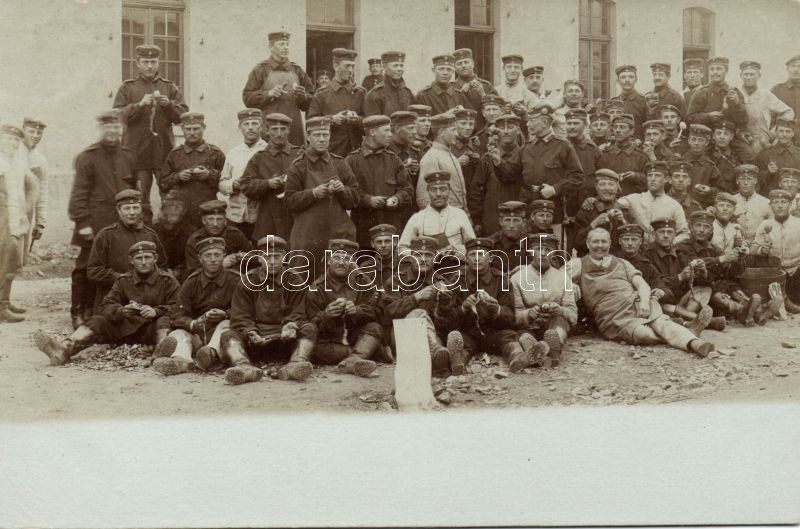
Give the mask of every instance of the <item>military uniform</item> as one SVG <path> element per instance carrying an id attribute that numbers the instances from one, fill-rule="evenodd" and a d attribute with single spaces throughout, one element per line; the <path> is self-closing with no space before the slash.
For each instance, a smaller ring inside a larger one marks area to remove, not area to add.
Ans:
<path id="1" fill-rule="evenodd" d="M 183 223 L 179 223 L 169 228 L 159 222 L 155 222 L 153 228 L 162 244 L 166 258 L 166 262 L 164 268 L 169 269 L 179 281 L 183 280 L 186 274 L 185 259 L 185 253 L 186 243 L 193 232 L 194 227 Z"/>
<path id="2" fill-rule="evenodd" d="M 362 81 L 361 85 L 368 93 L 372 89 L 378 84 L 382 81 L 382 75 L 369 74 L 364 77 Z"/>
<path id="3" fill-rule="evenodd" d="M 800 119 L 797 118 L 800 117 L 800 81 L 795 81 L 790 79 L 785 82 L 775 85 L 771 90 L 780 100 L 792 108 L 796 119 L 795 124 L 795 129 L 794 144 L 800 147 Z M 800 59 L 800 56 L 794 56 L 787 61 L 787 64 Z"/>
<path id="4" fill-rule="evenodd" d="M 618 248 L 612 252 L 612 255 L 627 261 L 642 274 L 642 278 L 647 282 L 651 289 L 661 288 L 662 283 L 659 271 L 653 264 L 641 251 L 633 256 L 629 256 L 624 253 Z"/>
<path id="5" fill-rule="evenodd" d="M 500 229 L 498 218 L 497 205 L 512 200 L 516 200 L 520 197 L 521 183 L 518 171 L 512 169 L 512 162 L 520 158 L 520 147 L 512 146 L 511 150 L 500 149 L 500 157 L 505 163 L 495 166 L 494 159 L 488 154 L 482 155 L 469 188 L 468 197 L 468 205 L 476 223 L 482 227 L 483 233 L 488 234 L 494 233 Z"/>
<path id="6" fill-rule="evenodd" d="M 429 106 L 433 115 L 442 114 L 455 107 L 460 105 L 467 108 L 470 104 L 465 94 L 456 88 L 455 84 L 451 83 L 444 87 L 434 82 L 417 93 L 415 99 L 416 103 Z M 453 68 L 455 60 L 453 56 L 449 55 L 433 57 L 433 64 L 434 68 L 439 65 L 448 65 Z"/>
<path id="7" fill-rule="evenodd" d="M 610 169 L 619 174 L 627 172 L 633 172 L 634 174 L 624 179 L 620 183 L 621 189 L 620 196 L 636 193 L 640 193 L 646 191 L 646 187 L 645 167 L 650 160 L 648 156 L 639 148 L 631 144 L 623 148 L 615 143 L 606 150 L 601 153 L 597 164 L 598 168 Z"/>
<path id="8" fill-rule="evenodd" d="M 730 193 L 735 193 L 738 187 L 736 182 L 735 167 L 741 163 L 729 147 L 723 151 L 715 147 L 709 156 L 711 160 L 717 168 L 720 174 L 719 184 L 718 185 L 720 190 Z"/>
<path id="9" fill-rule="evenodd" d="M 331 123 L 330 152 L 338 156 L 344 157 L 358 147 L 361 143 L 364 133 L 362 122 L 363 117 L 364 99 L 366 92 L 364 88 L 354 84 L 344 85 L 334 78 L 328 86 L 317 91 L 312 100 L 307 113 L 307 118 L 330 116 L 343 111 L 352 111 L 359 115 L 357 123 L 346 120 L 340 124 Z"/>
<path id="10" fill-rule="evenodd" d="M 723 113 L 724 118 L 732 122 L 738 127 L 743 129 L 747 126 L 748 117 L 744 102 L 744 96 L 738 88 L 732 88 L 725 81 L 721 83 L 709 83 L 697 89 L 691 96 L 687 112 L 687 121 L 691 123 L 699 123 L 710 127 L 714 125 L 714 120 L 708 113 L 718 111 Z M 731 105 L 725 100 L 728 90 L 734 90 L 738 96 L 738 102 Z M 723 63 L 727 66 L 728 60 L 724 58 L 713 58 L 708 61 L 709 65 L 718 62 Z"/>
<path id="11" fill-rule="evenodd" d="M 592 222 L 603 213 L 615 208 L 615 204 L 607 204 L 599 200 L 595 200 L 593 204 L 592 210 L 587 210 L 582 207 L 578 212 L 575 218 L 575 237 L 573 242 L 579 256 L 585 255 L 588 251 L 586 244 L 586 239 L 589 232 L 592 228 Z M 610 218 L 610 221 L 599 226 L 604 228 L 609 231 L 612 251 L 615 251 L 618 247 L 618 242 L 619 234 L 617 231 L 620 226 L 627 223 L 626 218 L 621 222 Z"/>
<path id="12" fill-rule="evenodd" d="M 407 169 L 408 175 L 412 188 L 412 190 L 416 188 L 419 171 L 414 174 L 408 171 L 408 167 L 412 159 L 418 163 L 419 163 L 423 155 L 419 150 L 410 143 L 404 145 L 397 142 L 394 137 L 393 137 L 387 149 L 397 155 Z"/>
<path id="13" fill-rule="evenodd" d="M 683 156 L 683 160 L 691 164 L 691 168 L 690 172 L 693 186 L 690 193 L 695 200 L 705 207 L 712 205 L 714 198 L 719 191 L 725 190 L 721 188 L 721 176 L 719 171 L 713 161 L 704 153 L 698 155 L 690 151 Z M 695 187 L 699 184 L 711 187 L 710 193 L 702 194 Z"/>
<path id="14" fill-rule="evenodd" d="M 206 227 L 202 227 L 191 234 L 185 245 L 185 258 L 184 258 L 186 273 L 191 274 L 201 266 L 198 257 L 196 246 L 199 241 L 211 237 L 219 237 L 225 240 L 225 255 L 237 253 L 247 253 L 252 249 L 252 245 L 250 241 L 238 228 L 231 226 L 226 226 L 222 233 L 215 235 L 209 233 Z"/>
<path id="15" fill-rule="evenodd" d="M 800 147 L 796 145 L 792 145 L 784 146 L 779 144 L 775 144 L 764 149 L 756 156 L 755 164 L 759 169 L 758 191 L 763 195 L 767 195 L 770 191 L 779 187 L 779 181 L 780 169 L 787 167 L 800 169 Z M 774 162 L 778 167 L 778 172 L 773 174 L 769 172 L 768 166 L 770 162 Z"/>
<path id="16" fill-rule="evenodd" d="M 704 208 L 701 203 L 694 199 L 691 194 L 688 193 L 681 197 L 674 193 L 672 189 L 666 194 L 672 198 L 682 206 L 686 220 L 688 219 L 693 212 L 703 210 Z"/>
<path id="17" fill-rule="evenodd" d="M 624 113 L 634 116 L 634 127 L 635 131 L 634 136 L 639 139 L 643 139 L 644 133 L 643 125 L 648 119 L 648 109 L 645 97 L 635 89 L 628 92 L 623 92 L 611 99 L 623 102 L 624 108 Z M 624 65 L 618 67 L 615 71 L 617 76 L 626 71 L 632 71 L 636 74 L 636 67 L 628 65 Z"/>

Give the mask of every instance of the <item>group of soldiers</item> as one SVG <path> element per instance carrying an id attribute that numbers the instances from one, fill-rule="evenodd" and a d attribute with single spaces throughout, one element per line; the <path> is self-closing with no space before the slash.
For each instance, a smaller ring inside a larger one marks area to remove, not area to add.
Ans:
<path id="1" fill-rule="evenodd" d="M 741 88 L 726 83 L 730 63 L 724 56 L 684 62 L 684 94 L 670 88 L 670 64 L 651 64 L 653 88 L 641 95 L 635 65 L 617 67 L 618 97 L 586 103 L 583 84 L 569 79 L 559 91 L 543 92 L 544 69 L 515 54 L 503 57 L 503 81 L 498 87 L 477 76 L 469 48 L 432 58 L 433 83 L 414 94 L 404 83 L 405 53 L 393 50 L 370 62 L 370 75 L 360 87 L 354 80 L 356 51 L 333 49 L 332 71 L 316 88 L 302 67 L 289 59 L 290 34 L 269 33 L 270 57 L 254 66 L 242 92 L 245 107 L 237 115 L 243 142 L 224 153 L 204 139 L 205 117 L 188 109 L 178 86 L 158 75 L 159 48 L 146 45 L 137 47 L 138 78 L 125 81 L 116 96 L 114 109 L 99 116 L 100 139 L 77 156 L 69 211 L 80 252 L 72 275 L 72 336 L 63 340 L 40 334 L 36 344 L 59 366 L 93 341 L 153 344 L 154 369 L 164 375 L 223 369 L 231 385 L 259 380 L 265 373 L 254 365 L 257 359 L 282 359 L 272 377 L 304 381 L 315 364 L 337 365 L 342 372 L 365 377 L 396 356 L 392 319 L 424 318 L 434 373 L 461 374 L 475 352 L 502 355 L 512 371 L 558 365 L 567 336 L 593 325 L 606 338 L 634 344 L 664 343 L 706 358 L 715 346 L 699 336 L 707 328 L 722 330 L 731 319 L 750 327 L 800 310 L 800 218 L 798 214 L 800 152 L 796 114 L 800 109 L 800 54 L 787 60 L 788 81 L 768 91 L 758 86 L 761 65 L 751 60 L 740 63 Z M 42 232 L 36 207 L 12 211 L 11 169 L 0 165 L 6 180 L 9 226 L 3 245 L 17 241 L 21 221 L 33 239 Z M 782 271 L 784 279 L 762 293 L 748 291 L 739 279 L 752 267 Z M 9 136 L 27 138 L 27 133 L 6 125 L 0 132 L 5 156 Z M 0 319 L 19 320 L 5 290 Z M 162 206 L 155 220 L 149 198 L 156 181 Z M 26 162 L 34 174 L 36 143 L 25 140 Z M 172 125 L 180 124 L 185 142 L 175 148 Z"/>

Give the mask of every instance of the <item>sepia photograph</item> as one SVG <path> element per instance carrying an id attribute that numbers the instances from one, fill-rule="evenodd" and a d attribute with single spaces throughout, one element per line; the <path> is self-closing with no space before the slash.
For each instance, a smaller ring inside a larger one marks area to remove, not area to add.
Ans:
<path id="1" fill-rule="evenodd" d="M 557 413 L 560 417 L 631 413 L 668 417 L 701 406 L 735 411 L 775 405 L 800 424 L 800 1 L 781 0 L 0 0 L 0 269 L 0 424 L 7 428 L 67 430 L 86 421 L 163 421 L 261 421 L 280 426 L 315 415 L 375 429 L 375 420 L 468 422 L 482 415 Z M 796 506 L 746 523 L 800 521 Z M 308 525 L 356 524 L 360 521 L 309 517 Z M 580 523 L 580 518 L 544 518 L 540 523 Z M 369 523 L 397 524 L 407 519 L 377 517 Z M 8 517 L 43 526 L 40 518 Z"/>

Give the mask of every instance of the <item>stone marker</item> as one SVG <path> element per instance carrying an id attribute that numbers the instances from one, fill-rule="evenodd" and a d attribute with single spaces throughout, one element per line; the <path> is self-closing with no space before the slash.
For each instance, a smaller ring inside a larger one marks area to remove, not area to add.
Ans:
<path id="1" fill-rule="evenodd" d="M 438 407 L 431 386 L 431 356 L 427 340 L 426 323 L 424 319 L 399 319 L 393 320 L 393 325 L 395 336 L 397 356 L 395 371 L 395 394 L 398 410 L 403 411 L 415 411 L 428 410 Z"/>

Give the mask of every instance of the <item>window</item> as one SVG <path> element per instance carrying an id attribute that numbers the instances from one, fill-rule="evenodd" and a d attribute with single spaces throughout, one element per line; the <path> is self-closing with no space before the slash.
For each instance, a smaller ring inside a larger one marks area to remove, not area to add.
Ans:
<path id="1" fill-rule="evenodd" d="M 700 8 L 688 8 L 683 11 L 683 60 L 697 58 L 707 61 L 711 54 L 713 41 L 713 12 Z M 707 75 L 704 70 L 702 83 L 707 83 Z"/>
<path id="2" fill-rule="evenodd" d="M 332 72 L 332 49 L 339 47 L 353 49 L 355 29 L 354 22 L 354 9 L 353 0 L 307 0 L 307 9 L 306 62 L 307 72 L 315 83 L 319 69 L 324 69 Z"/>
<path id="3" fill-rule="evenodd" d="M 454 10 L 455 14 L 455 49 L 467 48 L 472 50 L 475 63 L 475 72 L 479 77 L 494 82 L 493 58 L 494 54 L 494 48 L 493 44 L 494 38 L 493 4 L 492 0 L 455 0 Z"/>
<path id="4" fill-rule="evenodd" d="M 123 3 L 122 28 L 122 79 L 136 78 L 139 74 L 135 64 L 136 56 L 135 47 L 142 44 L 155 44 L 161 49 L 160 66 L 161 75 L 183 89 L 183 29 L 182 25 L 183 3 L 177 0 L 163 0 L 159 2 L 127 2 Z"/>
<path id="5" fill-rule="evenodd" d="M 580 24 L 579 49 L 579 79 L 586 89 L 586 97 L 589 102 L 598 99 L 608 99 L 610 94 L 610 52 L 613 29 L 613 3 L 609 0 L 579 0 L 580 4 L 579 11 Z"/>

